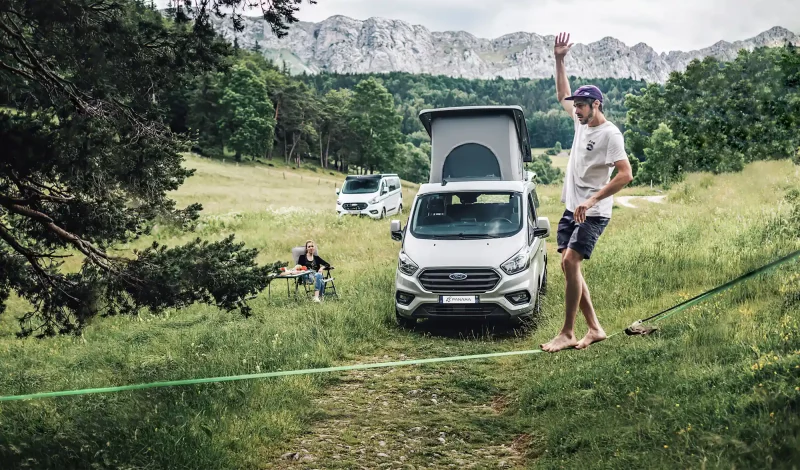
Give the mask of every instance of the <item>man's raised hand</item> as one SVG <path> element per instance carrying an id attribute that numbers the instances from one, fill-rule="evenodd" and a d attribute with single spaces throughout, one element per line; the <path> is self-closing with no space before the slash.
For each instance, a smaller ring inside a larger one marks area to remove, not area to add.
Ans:
<path id="1" fill-rule="evenodd" d="M 570 37 L 568 33 L 560 33 L 556 36 L 554 48 L 554 53 L 557 58 L 566 56 L 573 43 L 569 43 L 569 37 Z"/>

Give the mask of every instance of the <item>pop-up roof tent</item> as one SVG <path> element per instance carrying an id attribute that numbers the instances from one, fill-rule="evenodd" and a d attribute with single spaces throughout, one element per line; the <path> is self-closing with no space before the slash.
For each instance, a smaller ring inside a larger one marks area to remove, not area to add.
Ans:
<path id="1" fill-rule="evenodd" d="M 490 180 L 519 181 L 525 178 L 523 162 L 532 162 L 527 129 L 522 109 L 518 106 L 471 106 L 463 107 L 431 109 L 420 111 L 419 118 L 431 138 L 432 146 L 430 183 L 441 183 L 443 179 L 447 181 L 482 180 Z"/>

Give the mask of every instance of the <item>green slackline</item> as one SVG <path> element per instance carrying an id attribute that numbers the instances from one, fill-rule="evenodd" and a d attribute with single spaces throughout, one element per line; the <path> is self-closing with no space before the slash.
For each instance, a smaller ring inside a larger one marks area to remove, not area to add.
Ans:
<path id="1" fill-rule="evenodd" d="M 388 367 L 393 367 L 442 362 L 491 358 L 516 355 L 535 354 L 544 352 L 540 349 L 502 352 L 399 361 L 389 362 L 360 364 L 341 366 L 240 375 L 206 378 L 187 379 L 108 387 L 36 393 L 23 395 L 4 396 L 0 397 L 0 402 L 7 401 L 27 400 L 41 398 L 115 392 L 160 387 L 245 380 L 338 371 L 344 371 Z M 645 319 L 635 322 L 640 323 L 656 318 L 655 322 L 660 321 L 701 301 L 710 298 L 731 287 L 749 278 L 783 264 L 800 256 L 800 250 L 793 253 L 688 300 L 676 305 Z M 608 336 L 607 340 L 621 333 L 618 331 Z"/>

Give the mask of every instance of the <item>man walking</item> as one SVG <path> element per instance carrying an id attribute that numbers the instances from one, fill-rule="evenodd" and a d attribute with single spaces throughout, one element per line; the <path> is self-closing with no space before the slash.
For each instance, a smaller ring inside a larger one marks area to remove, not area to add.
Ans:
<path id="1" fill-rule="evenodd" d="M 581 273 L 581 262 L 590 258 L 595 245 L 611 218 L 613 196 L 632 180 L 632 170 L 625 151 L 622 132 L 603 116 L 603 95 L 597 87 L 590 85 L 580 87 L 575 93 L 571 93 L 564 62 L 571 45 L 568 34 L 561 33 L 556 37 L 554 50 L 556 66 L 556 89 L 558 101 L 574 121 L 575 137 L 571 148 L 561 200 L 567 206 L 557 228 L 557 244 L 566 281 L 565 321 L 560 333 L 549 342 L 540 346 L 543 351 L 555 352 L 565 348 L 585 349 L 591 344 L 605 339 L 606 335 L 598 320 L 591 301 L 588 287 Z M 579 342 L 574 335 L 574 324 L 579 306 L 587 322 L 588 332 Z M 614 179 L 609 179 L 615 167 L 618 172 Z"/>

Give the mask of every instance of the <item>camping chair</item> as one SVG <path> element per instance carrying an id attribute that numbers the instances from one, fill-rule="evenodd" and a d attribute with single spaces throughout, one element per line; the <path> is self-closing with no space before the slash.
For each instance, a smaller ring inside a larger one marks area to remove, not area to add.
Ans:
<path id="1" fill-rule="evenodd" d="M 331 271 L 335 268 L 331 266 L 323 277 L 323 281 L 325 285 L 325 297 L 329 296 L 338 299 L 339 297 L 334 283 L 334 279 L 331 275 Z M 307 297 L 313 297 L 314 291 L 314 282 L 305 281 L 299 277 L 295 279 L 295 292 L 298 290 L 299 286 L 303 286 Z M 300 256 L 304 255 L 306 251 L 305 246 L 300 246 L 291 249 L 292 257 L 292 265 L 296 264 Z M 318 251 L 318 247 L 315 246 L 314 251 L 314 255 L 319 255 Z"/>

